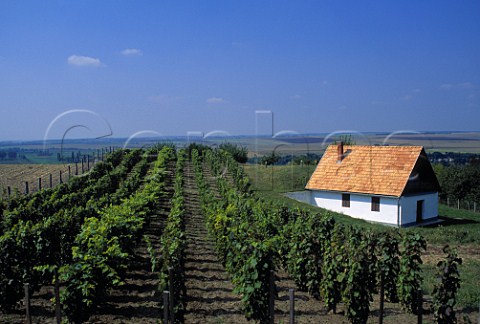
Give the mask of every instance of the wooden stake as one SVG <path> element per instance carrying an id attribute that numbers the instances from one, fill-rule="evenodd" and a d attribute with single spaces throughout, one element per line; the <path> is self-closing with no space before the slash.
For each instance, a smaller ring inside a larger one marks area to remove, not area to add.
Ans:
<path id="1" fill-rule="evenodd" d="M 38 190 L 41 190 L 42 188 L 42 181 L 40 176 L 38 179 Z"/>
<path id="2" fill-rule="evenodd" d="M 289 290 L 289 303 L 290 313 L 289 322 L 290 324 L 294 324 L 295 322 L 295 290 L 291 288 Z"/>
<path id="3" fill-rule="evenodd" d="M 54 289 L 55 303 L 56 324 L 60 324 L 61 322 L 61 311 L 60 296 L 59 289 L 60 291 L 59 284 L 58 271 L 55 267 L 54 271 L 55 283 Z"/>
<path id="4" fill-rule="evenodd" d="M 169 291 L 163 291 L 163 297 L 164 315 L 164 324 L 168 324 L 169 322 Z"/>
<path id="5" fill-rule="evenodd" d="M 59 181 L 61 185 L 63 183 L 62 176 L 62 172 L 60 169 L 59 174 Z"/>
<path id="6" fill-rule="evenodd" d="M 270 270 L 269 281 L 269 311 L 270 323 L 274 323 L 274 310 L 275 292 L 275 278 L 274 271 L 272 270 Z"/>
<path id="7" fill-rule="evenodd" d="M 9 185 L 7 188 L 8 195 L 10 198 L 11 194 L 11 188 Z"/>
<path id="8" fill-rule="evenodd" d="M 380 300 L 379 319 L 379 324 L 383 324 L 384 303 L 384 288 L 383 275 L 381 275 L 380 278 Z"/>
<path id="9" fill-rule="evenodd" d="M 423 294 L 421 289 L 418 289 L 417 294 L 418 298 L 417 311 L 417 322 L 418 324 L 422 324 L 423 303 Z"/>
<path id="10" fill-rule="evenodd" d="M 53 177 L 51 173 L 49 176 L 49 185 L 51 189 L 53 186 Z"/>
<path id="11" fill-rule="evenodd" d="M 30 309 L 31 305 L 30 300 L 29 285 L 30 284 L 26 283 L 24 285 L 25 298 L 26 316 L 26 320 L 27 324 L 31 324 L 32 323 Z"/>
<path id="12" fill-rule="evenodd" d="M 25 183 L 25 194 L 29 194 L 29 184 L 27 180 Z"/>
<path id="13" fill-rule="evenodd" d="M 171 323 L 175 323 L 174 301 L 174 289 L 173 270 L 171 266 L 168 270 L 169 274 L 169 284 L 170 306 L 170 311 Z"/>

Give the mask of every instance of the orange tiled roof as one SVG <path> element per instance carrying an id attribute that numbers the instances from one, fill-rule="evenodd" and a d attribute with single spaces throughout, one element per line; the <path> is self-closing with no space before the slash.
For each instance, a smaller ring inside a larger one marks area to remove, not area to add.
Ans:
<path id="1" fill-rule="evenodd" d="M 401 196 L 416 162 L 423 150 L 422 146 L 349 146 L 345 145 L 343 149 L 344 156 L 341 162 L 338 162 L 337 149 L 337 145 L 330 145 L 325 152 L 316 169 L 307 184 L 306 189 L 349 192 L 393 196 Z"/>

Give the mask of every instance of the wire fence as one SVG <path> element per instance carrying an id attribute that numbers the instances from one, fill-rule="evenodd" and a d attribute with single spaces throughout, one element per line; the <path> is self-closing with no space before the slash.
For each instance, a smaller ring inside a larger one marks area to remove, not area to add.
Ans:
<path id="1" fill-rule="evenodd" d="M 439 201 L 440 204 L 447 205 L 448 207 L 455 208 L 459 210 L 465 210 L 470 211 L 476 213 L 480 213 L 480 203 L 474 201 L 458 199 L 454 199 L 446 198 L 447 199 L 440 198 Z"/>

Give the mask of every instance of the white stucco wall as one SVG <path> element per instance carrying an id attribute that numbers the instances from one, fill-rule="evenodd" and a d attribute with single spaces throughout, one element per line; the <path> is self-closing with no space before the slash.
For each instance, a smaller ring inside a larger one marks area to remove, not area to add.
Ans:
<path id="1" fill-rule="evenodd" d="M 425 220 L 438 217 L 438 193 L 430 193 L 428 194 L 423 194 L 411 196 L 404 196 L 400 198 L 401 221 L 401 225 L 411 224 L 416 222 L 416 215 L 417 201 L 424 200 L 423 207 L 423 220 Z"/>
<path id="2" fill-rule="evenodd" d="M 342 193 L 340 192 L 312 191 L 312 204 L 327 209 L 357 218 L 363 219 L 369 221 L 377 222 L 394 225 L 397 225 L 398 209 L 398 198 L 392 197 L 380 197 L 380 211 L 371 211 L 371 195 L 350 194 L 350 207 L 342 207 Z"/>

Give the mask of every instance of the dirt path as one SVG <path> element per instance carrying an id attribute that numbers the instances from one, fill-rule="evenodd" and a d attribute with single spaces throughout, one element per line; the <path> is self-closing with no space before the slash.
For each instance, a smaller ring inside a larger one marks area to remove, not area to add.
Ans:
<path id="1" fill-rule="evenodd" d="M 232 292 L 233 288 L 227 274 L 217 258 L 214 247 L 214 242 L 209 238 L 205 224 L 205 220 L 201 208 L 193 168 L 189 162 L 185 164 L 185 181 L 186 223 L 186 231 L 187 241 L 185 270 L 187 291 L 186 304 L 185 323 L 247 323 L 242 311 L 239 297 Z"/>

